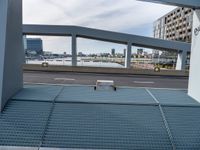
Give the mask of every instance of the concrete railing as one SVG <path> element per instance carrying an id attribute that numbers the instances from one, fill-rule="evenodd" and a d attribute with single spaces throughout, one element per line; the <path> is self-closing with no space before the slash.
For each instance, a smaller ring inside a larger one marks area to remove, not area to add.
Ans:
<path id="1" fill-rule="evenodd" d="M 130 68 L 131 64 L 131 54 L 132 46 L 136 46 L 149 48 L 162 50 L 167 51 L 173 51 L 178 52 L 177 68 L 175 69 L 179 70 L 183 70 L 185 68 L 186 58 L 187 52 L 189 52 L 191 48 L 191 44 L 183 42 L 177 41 L 172 41 L 153 38 L 123 33 L 107 31 L 103 30 L 89 28 L 76 26 L 65 26 L 45 25 L 23 25 L 23 34 L 26 35 L 38 35 L 59 36 L 71 36 L 72 38 L 72 45 L 71 43 L 72 51 L 72 66 L 77 66 L 77 37 L 80 37 L 90 39 L 98 40 L 116 43 L 122 44 L 126 44 L 127 48 L 125 60 L 125 68 Z"/>

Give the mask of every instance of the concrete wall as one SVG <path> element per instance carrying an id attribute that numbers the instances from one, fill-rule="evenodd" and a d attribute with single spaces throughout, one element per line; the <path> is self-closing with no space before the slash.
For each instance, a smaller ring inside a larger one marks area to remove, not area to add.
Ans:
<path id="1" fill-rule="evenodd" d="M 189 95 L 195 99 L 200 102 L 200 10 L 196 10 L 194 13 L 193 22 L 193 30 L 192 45 L 191 56 L 190 69 L 189 86 Z"/>
<path id="2" fill-rule="evenodd" d="M 19 90 L 23 87 L 23 83 L 22 66 L 24 58 L 22 36 L 22 0 L 0 0 L 0 54 L 0 111 L 2 111 L 9 98 L 12 96 Z"/>

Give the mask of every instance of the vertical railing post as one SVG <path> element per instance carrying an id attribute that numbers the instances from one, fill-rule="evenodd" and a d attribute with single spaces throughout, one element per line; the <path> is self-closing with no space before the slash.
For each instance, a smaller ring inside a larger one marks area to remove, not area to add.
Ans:
<path id="1" fill-rule="evenodd" d="M 132 44 L 133 43 L 129 42 L 127 43 L 127 47 L 125 59 L 125 68 L 130 68 L 131 66 L 131 58 L 132 48 Z"/>
<path id="2" fill-rule="evenodd" d="M 181 51 L 179 52 L 178 53 L 178 54 L 176 66 L 176 70 L 185 70 L 186 67 L 187 53 L 186 51 Z"/>
<path id="3" fill-rule="evenodd" d="M 72 34 L 72 44 L 71 42 L 72 46 L 71 44 L 72 50 L 72 66 L 77 66 L 77 39 L 76 34 Z"/>

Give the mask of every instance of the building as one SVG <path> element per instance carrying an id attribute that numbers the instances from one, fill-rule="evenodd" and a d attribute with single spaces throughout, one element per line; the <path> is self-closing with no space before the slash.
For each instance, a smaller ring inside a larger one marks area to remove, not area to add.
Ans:
<path id="1" fill-rule="evenodd" d="M 193 10 L 189 8 L 185 8 L 179 7 L 177 8 L 165 15 L 154 22 L 154 37 L 157 38 L 168 40 L 173 40 L 182 41 L 186 42 L 191 43 L 192 31 L 193 14 Z M 159 55 L 159 51 L 157 50 L 153 50 L 153 54 L 154 56 Z"/>
<path id="2" fill-rule="evenodd" d="M 128 50 L 124 49 L 124 50 L 123 54 L 124 52 L 123 56 L 126 57 L 126 51 Z"/>
<path id="3" fill-rule="evenodd" d="M 138 48 L 140 49 L 137 49 L 137 55 L 143 55 L 143 51 L 144 52 L 142 48 Z"/>
<path id="4" fill-rule="evenodd" d="M 111 55 L 114 56 L 115 56 L 115 49 L 111 49 Z"/>
<path id="5" fill-rule="evenodd" d="M 26 44 L 25 49 L 26 47 L 26 52 L 29 51 L 29 52 L 33 51 L 37 53 L 38 54 L 42 54 L 43 52 L 43 42 L 41 38 L 26 38 Z"/>
<path id="6" fill-rule="evenodd" d="M 78 56 L 81 57 L 85 57 L 86 55 L 82 52 L 78 52 Z"/>

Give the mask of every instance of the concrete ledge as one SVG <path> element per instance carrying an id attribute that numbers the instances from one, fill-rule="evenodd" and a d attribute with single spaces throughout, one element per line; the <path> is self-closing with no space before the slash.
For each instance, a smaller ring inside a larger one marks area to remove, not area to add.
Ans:
<path id="1" fill-rule="evenodd" d="M 156 72 L 153 70 L 135 69 L 116 68 L 112 68 L 94 67 L 89 67 L 75 66 L 77 67 L 69 66 L 61 66 L 55 65 L 57 66 L 50 65 L 47 67 L 42 67 L 42 65 L 32 64 L 24 64 L 23 68 L 25 72 L 26 71 L 40 71 L 57 72 L 72 72 L 89 73 L 102 73 L 107 74 L 105 73 L 112 74 L 121 74 L 138 75 L 151 75 L 168 76 L 188 76 L 189 72 L 187 71 L 166 70 L 161 70 L 160 72 Z"/>

